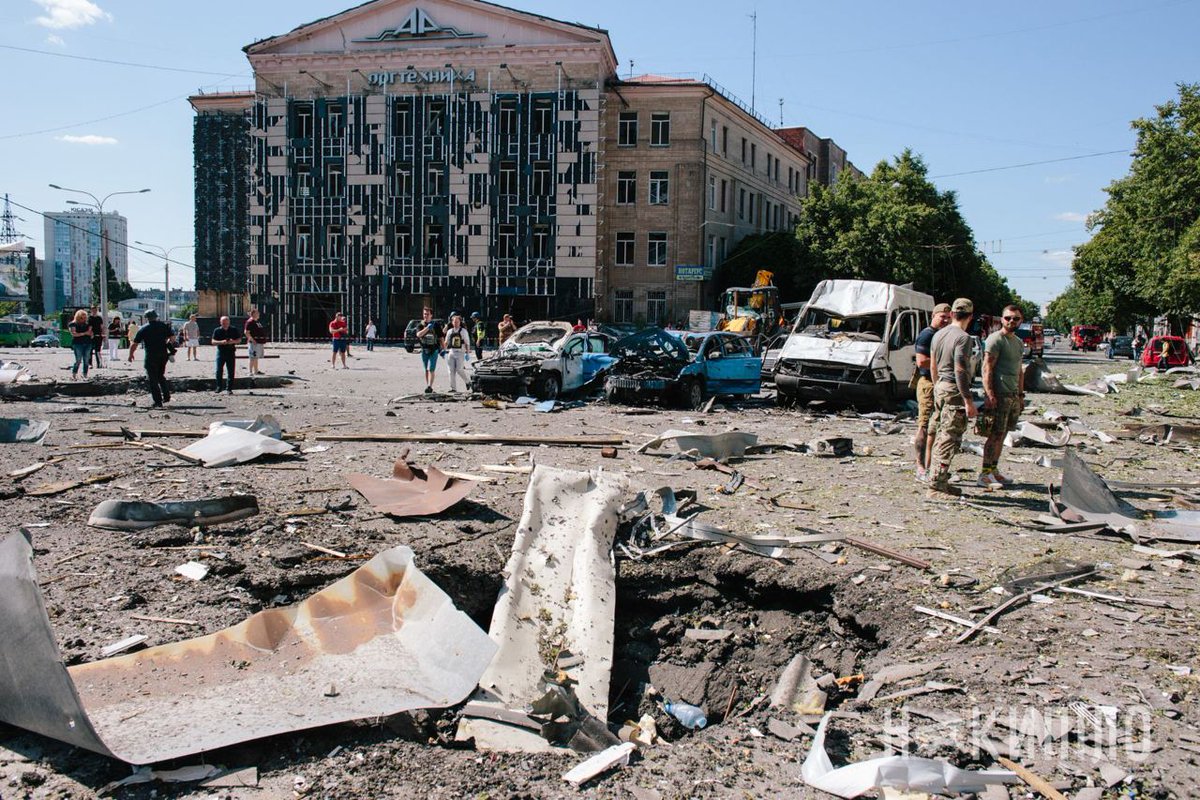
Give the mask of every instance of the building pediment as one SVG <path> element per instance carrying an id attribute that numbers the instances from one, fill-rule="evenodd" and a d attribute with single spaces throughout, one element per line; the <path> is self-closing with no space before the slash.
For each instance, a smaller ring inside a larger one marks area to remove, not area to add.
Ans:
<path id="1" fill-rule="evenodd" d="M 514 46 L 594 45 L 611 53 L 611 45 L 605 31 L 475 0 L 373 0 L 323 19 L 302 25 L 288 33 L 256 42 L 244 48 L 249 57 L 342 53 L 349 54 L 414 50 L 452 46 L 503 47 Z"/>

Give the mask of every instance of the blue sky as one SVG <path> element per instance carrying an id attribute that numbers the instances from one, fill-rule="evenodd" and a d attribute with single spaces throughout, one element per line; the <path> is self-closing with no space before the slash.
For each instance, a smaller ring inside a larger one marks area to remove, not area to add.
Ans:
<path id="1" fill-rule="evenodd" d="M 923 156 L 939 188 L 953 189 L 982 249 L 1021 295 L 1042 303 L 1054 297 L 1069 280 L 1070 248 L 1086 240 L 1085 216 L 1103 205 L 1105 185 L 1126 173 L 1134 140 L 1128 122 L 1176 95 L 1176 83 L 1200 80 L 1195 32 L 1200 29 L 1200 0 L 1112 0 L 1002 3 L 767 0 L 740 2 L 662 0 L 658 3 L 517 0 L 512 7 L 608 29 L 624 75 L 634 73 L 707 74 L 772 120 L 791 125 L 805 125 L 841 144 L 863 171 L 909 147 Z M 129 220 L 130 238 L 173 248 L 193 241 L 192 165 L 190 93 L 250 87 L 250 72 L 241 47 L 351 6 L 346 0 L 210 0 L 200 3 L 124 0 L 5 0 L 0 7 L 0 74 L 6 75 L 0 135 L 0 192 L 37 211 L 62 210 L 70 196 L 48 188 L 49 182 L 102 194 L 149 187 L 152 193 L 110 200 Z M 131 251 L 129 275 L 138 287 L 162 285 L 162 259 Z M 34 213 L 14 208 L 30 241 L 41 246 L 42 222 Z M 752 20 L 757 12 L 757 82 L 752 89 Z M 190 271 L 172 267 L 172 286 L 192 286 Z M 155 68 L 108 64 L 79 58 L 131 62 Z M 175 251 L 173 260 L 191 264 L 190 250 Z"/>

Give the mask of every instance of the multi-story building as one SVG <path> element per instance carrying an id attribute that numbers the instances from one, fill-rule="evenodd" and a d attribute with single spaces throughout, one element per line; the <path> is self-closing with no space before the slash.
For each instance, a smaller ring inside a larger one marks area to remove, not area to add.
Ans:
<path id="1" fill-rule="evenodd" d="M 776 132 L 782 139 L 809 159 L 811 165 L 809 175 L 810 181 L 831 187 L 845 172 L 862 178 L 862 172 L 850 162 L 844 149 L 831 139 L 820 137 L 805 127 L 778 128 Z"/>
<path id="2" fill-rule="evenodd" d="M 95 305 L 100 298 L 92 293 L 99 280 L 102 249 L 101 224 L 107 244 L 108 260 L 118 281 L 128 281 L 127 262 L 127 219 L 116 211 L 105 211 L 102 221 L 98 211 L 82 209 L 59 212 L 44 212 L 44 239 L 45 255 L 42 275 L 43 301 L 46 315 L 64 308 Z"/>
<path id="3" fill-rule="evenodd" d="M 801 198 L 806 194 L 810 160 L 776 135 L 764 120 L 709 80 L 684 80 L 650 75 L 610 84 L 604 129 L 604 205 L 600 225 L 604 241 L 602 286 L 597 294 L 597 314 L 614 322 L 663 322 L 686 319 L 688 311 L 712 306 L 710 277 L 737 243 L 747 235 L 784 230 L 795 224 Z"/>
<path id="4" fill-rule="evenodd" d="M 749 233 L 784 229 L 794 220 L 812 172 L 811 159 L 771 131 L 769 125 L 712 82 L 655 78 L 620 81 L 607 32 L 474 0 L 376 0 L 245 47 L 256 78 L 253 92 L 195 96 L 197 282 L 202 315 L 245 313 L 247 304 L 260 307 L 275 338 L 323 337 L 333 313 L 344 310 L 356 330 L 374 318 L 382 336 L 397 336 L 426 303 L 441 316 L 453 308 L 482 311 L 490 320 L 507 311 L 522 319 L 597 315 L 604 319 L 661 321 L 711 303 L 711 270 Z"/>

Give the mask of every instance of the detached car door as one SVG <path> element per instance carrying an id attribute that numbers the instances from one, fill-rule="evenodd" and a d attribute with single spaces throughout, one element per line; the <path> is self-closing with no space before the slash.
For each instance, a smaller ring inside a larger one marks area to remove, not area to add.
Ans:
<path id="1" fill-rule="evenodd" d="M 567 339 L 562 348 L 562 354 L 560 358 L 563 392 L 570 392 L 578 390 L 584 384 L 583 371 L 583 356 L 585 351 L 586 339 L 585 334 L 574 334 Z"/>
<path id="2" fill-rule="evenodd" d="M 598 374 L 616 362 L 615 358 L 609 354 L 614 340 L 605 334 L 589 333 L 586 337 L 586 344 L 581 359 L 581 366 L 582 370 L 581 385 L 585 385 L 595 379 Z"/>

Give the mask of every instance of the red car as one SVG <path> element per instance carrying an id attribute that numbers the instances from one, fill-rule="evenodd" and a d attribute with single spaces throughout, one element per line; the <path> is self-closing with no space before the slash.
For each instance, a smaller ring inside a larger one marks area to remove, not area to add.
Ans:
<path id="1" fill-rule="evenodd" d="M 1072 327 L 1070 338 L 1070 350 L 1096 351 L 1103 337 L 1099 327 L 1086 325 L 1077 325 Z"/>
<path id="2" fill-rule="evenodd" d="M 1186 342 L 1182 337 L 1174 336 L 1153 336 L 1143 350 L 1140 363 L 1144 367 L 1156 367 L 1163 369 L 1179 366 L 1186 366 L 1192 363 L 1192 357 L 1188 349 Z"/>

